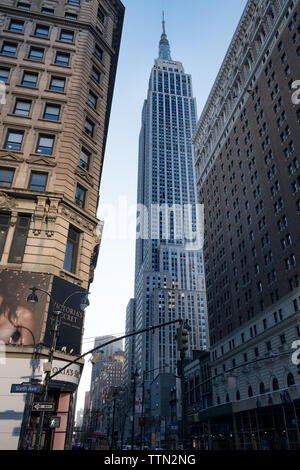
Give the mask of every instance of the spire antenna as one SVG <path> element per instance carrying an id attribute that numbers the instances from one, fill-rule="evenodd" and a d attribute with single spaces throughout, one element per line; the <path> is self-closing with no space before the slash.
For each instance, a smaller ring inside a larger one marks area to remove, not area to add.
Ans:
<path id="1" fill-rule="evenodd" d="M 162 20 L 163 34 L 165 35 L 166 34 L 165 31 L 165 23 L 164 14 L 164 10 L 162 10 Z"/>
<path id="2" fill-rule="evenodd" d="M 159 46 L 159 58 L 167 60 L 171 60 L 170 48 L 169 44 L 165 30 L 165 23 L 164 10 L 162 10 L 162 32 L 160 41 Z"/>

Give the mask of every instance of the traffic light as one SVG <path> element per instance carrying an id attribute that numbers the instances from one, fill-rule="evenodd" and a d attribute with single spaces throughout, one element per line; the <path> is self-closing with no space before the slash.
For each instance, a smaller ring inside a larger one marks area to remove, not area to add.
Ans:
<path id="1" fill-rule="evenodd" d="M 180 327 L 178 327 L 177 330 L 177 347 L 179 351 L 189 350 L 188 349 L 188 330 L 184 328 Z"/>
<path id="2" fill-rule="evenodd" d="M 101 350 L 97 352 L 92 356 L 92 358 L 90 360 L 93 365 L 95 365 L 101 358 L 104 353 L 104 352 L 105 351 Z"/>

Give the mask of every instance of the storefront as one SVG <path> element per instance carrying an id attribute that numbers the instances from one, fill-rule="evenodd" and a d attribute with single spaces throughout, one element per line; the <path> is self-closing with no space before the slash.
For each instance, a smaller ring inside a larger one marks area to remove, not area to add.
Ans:
<path id="1" fill-rule="evenodd" d="M 300 383 L 285 389 L 275 391 L 246 399 L 209 408 L 201 411 L 189 417 L 191 447 L 196 449 L 219 450 L 226 449 L 249 450 L 294 450 L 300 448 Z"/>

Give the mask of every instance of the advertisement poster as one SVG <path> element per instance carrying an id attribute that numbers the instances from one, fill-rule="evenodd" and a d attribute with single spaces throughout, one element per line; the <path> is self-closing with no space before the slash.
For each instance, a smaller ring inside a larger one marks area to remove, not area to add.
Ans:
<path id="1" fill-rule="evenodd" d="M 30 288 L 35 287 L 48 290 L 50 282 L 50 275 L 46 274 L 17 271 L 2 270 L 0 273 L 0 342 L 6 344 L 25 345 L 33 345 L 41 342 L 41 334 L 46 307 L 49 297 L 43 293 L 38 293 L 38 302 L 34 304 L 27 302 L 27 296 L 31 293 Z"/>
<path id="2" fill-rule="evenodd" d="M 49 312 L 47 322 L 44 342 L 47 346 L 51 346 L 54 325 L 55 323 L 55 316 L 54 311 L 61 311 L 60 317 L 59 334 L 57 339 L 56 348 L 57 349 L 69 354 L 79 355 L 81 351 L 81 341 L 84 319 L 84 313 L 80 308 L 80 302 L 86 291 L 82 288 L 69 282 L 54 276 L 51 294 L 53 301 L 49 305 Z"/>

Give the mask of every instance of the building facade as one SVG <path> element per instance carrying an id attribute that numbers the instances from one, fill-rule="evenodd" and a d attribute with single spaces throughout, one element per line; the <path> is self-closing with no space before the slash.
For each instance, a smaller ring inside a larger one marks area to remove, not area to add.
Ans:
<path id="1" fill-rule="evenodd" d="M 7 348 L 7 357 L 18 370 L 17 361 L 27 358 L 30 364 L 41 357 L 34 346 L 40 344 L 51 345 L 52 310 L 62 308 L 63 314 L 57 346 L 66 361 L 80 354 L 84 317 L 79 307 L 80 295 L 86 292 L 92 280 L 101 238 L 101 223 L 96 216 L 99 199 L 99 189 L 123 22 L 124 8 L 120 1 L 84 1 L 52 2 L 3 0 L 0 7 L 0 66 L 1 96 L 0 175 L 0 249 L 1 311 L 0 338 L 3 343 L 10 343 L 11 351 Z M 23 445 L 26 439 L 33 446 L 36 429 L 31 429 L 31 436 L 18 443 L 20 435 L 27 426 L 22 422 L 23 410 L 20 402 L 20 421 L 13 434 L 9 431 L 2 442 L 6 449 Z M 66 434 L 71 421 L 64 420 L 64 436 L 57 439 L 51 433 L 43 440 L 45 447 L 64 448 L 68 440 Z M 38 307 L 29 308 L 26 299 L 32 286 L 51 292 L 51 298 L 40 292 Z M 71 410 L 71 399 L 79 381 L 80 371 L 62 406 Z M 8 404 L 14 399 L 7 388 L 5 409 L 16 409 Z M 73 301 L 64 302 L 69 294 Z M 14 381 L 20 382 L 16 371 Z M 12 301 L 14 292 L 18 301 Z"/>
<path id="2" fill-rule="evenodd" d="M 282 434 L 286 433 L 290 448 L 300 445 L 297 415 L 299 408 L 297 361 L 292 355 L 299 337 L 299 259 L 300 255 L 299 234 L 299 100 L 295 91 L 300 73 L 300 22 L 299 2 L 285 0 L 270 2 L 248 0 L 244 11 L 196 128 L 194 136 L 197 180 L 200 200 L 205 205 L 205 223 L 204 252 L 213 383 L 213 403 L 216 408 L 230 406 L 239 411 L 253 409 L 250 425 L 257 435 L 253 448 L 265 445 L 259 437 L 265 426 L 255 424 L 255 409 L 261 403 L 274 404 L 274 420 Z M 293 414 L 293 426 L 284 426 L 284 419 Z M 289 408 L 284 416 L 284 391 L 289 399 Z M 265 432 L 271 432 L 275 440 L 276 424 Z M 254 396 L 259 398 L 251 404 Z"/>
<path id="3" fill-rule="evenodd" d="M 190 349 L 204 349 L 208 346 L 205 286 L 202 254 L 197 236 L 198 210 L 195 185 L 194 158 L 191 139 L 196 123 L 196 103 L 193 97 L 191 76 L 185 73 L 182 63 L 171 59 L 170 48 L 163 21 L 163 31 L 159 45 L 159 58 L 155 60 L 150 76 L 147 98 L 144 103 L 142 114 L 142 123 L 139 142 L 138 201 L 135 280 L 135 328 L 139 329 L 180 318 L 189 321 L 191 328 L 189 337 Z M 177 365 L 178 354 L 176 342 L 176 325 L 167 327 L 135 337 L 135 365 L 142 381 L 143 372 L 149 372 L 148 380 L 153 379 L 157 374 L 157 370 L 175 373 Z"/>

